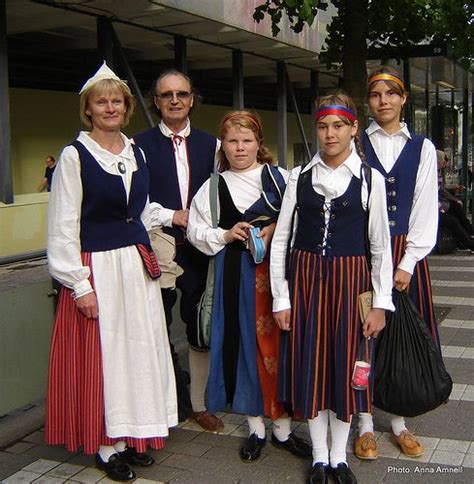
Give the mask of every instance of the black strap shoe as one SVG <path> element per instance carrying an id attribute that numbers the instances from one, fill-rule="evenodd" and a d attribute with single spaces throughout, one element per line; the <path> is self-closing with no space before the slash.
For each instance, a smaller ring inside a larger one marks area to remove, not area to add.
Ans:
<path id="1" fill-rule="evenodd" d="M 103 461 L 99 454 L 95 454 L 95 460 L 97 468 L 105 472 L 110 479 L 114 481 L 123 482 L 130 481 L 136 478 L 135 472 L 130 468 L 128 464 L 123 462 L 120 457 L 117 453 L 111 456 L 107 462 Z"/>
<path id="2" fill-rule="evenodd" d="M 127 447 L 124 452 L 119 452 L 118 454 L 123 462 L 125 462 L 130 465 L 135 466 L 147 467 L 152 465 L 155 461 L 149 454 L 145 453 L 138 453 L 134 447 Z"/>
<path id="3" fill-rule="evenodd" d="M 320 463 L 322 462 L 318 462 L 312 466 L 310 475 L 309 480 L 309 484 L 327 484 L 328 482 L 329 468 L 328 464 Z"/>
<path id="4" fill-rule="evenodd" d="M 245 444 L 240 450 L 239 454 L 242 461 L 247 463 L 252 462 L 256 460 L 260 457 L 261 453 L 261 449 L 265 446 L 266 442 L 266 438 L 260 439 L 254 432 L 247 440 Z"/>
<path id="5" fill-rule="evenodd" d="M 312 456 L 312 448 L 310 444 L 303 439 L 299 437 L 297 437 L 294 433 L 290 433 L 286 441 L 281 441 L 277 439 L 273 433 L 272 434 L 271 441 L 274 446 L 280 448 L 284 449 L 292 453 L 293 455 L 304 458 L 308 458 Z"/>
<path id="6" fill-rule="evenodd" d="M 355 476 L 351 470 L 346 463 L 339 463 L 336 468 L 331 467 L 331 471 L 333 479 L 335 484 L 357 484 L 357 480 Z"/>

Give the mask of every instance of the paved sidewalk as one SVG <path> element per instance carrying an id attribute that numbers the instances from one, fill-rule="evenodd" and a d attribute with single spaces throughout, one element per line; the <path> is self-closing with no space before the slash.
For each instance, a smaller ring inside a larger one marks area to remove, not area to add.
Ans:
<path id="1" fill-rule="evenodd" d="M 422 440 L 426 448 L 425 455 L 417 459 L 410 459 L 404 456 L 388 440 L 389 420 L 383 412 L 376 410 L 375 419 L 381 457 L 375 462 L 361 462 L 352 455 L 352 437 L 349 443 L 349 462 L 360 484 L 425 482 L 432 483 L 474 483 L 474 257 L 466 254 L 448 256 L 432 256 L 430 263 L 437 312 L 441 315 L 440 334 L 445 362 L 454 382 L 453 394 L 447 404 L 426 415 L 408 420 L 408 425 Z M 157 463 L 148 469 L 138 469 L 136 483 L 158 482 L 187 483 L 255 483 L 305 482 L 312 462 L 295 458 L 268 443 L 259 461 L 253 464 L 245 464 L 240 461 L 238 451 L 247 432 L 245 417 L 233 414 L 221 414 L 226 426 L 221 434 L 203 432 L 194 423 L 185 423 L 173 430 L 165 450 L 152 452 Z M 112 482 L 93 466 L 93 457 L 68 453 L 63 448 L 44 445 L 41 429 L 0 451 L 0 481 L 7 483 L 34 482 L 40 483 L 85 482 Z M 309 438 L 307 423 L 297 423 L 294 427 L 298 435 Z"/>

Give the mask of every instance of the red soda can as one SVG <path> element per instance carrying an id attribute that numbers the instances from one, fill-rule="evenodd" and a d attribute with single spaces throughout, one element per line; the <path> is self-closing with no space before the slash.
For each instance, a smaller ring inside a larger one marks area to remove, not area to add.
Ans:
<path id="1" fill-rule="evenodd" d="M 351 387 L 357 390 L 364 390 L 368 387 L 369 383 L 370 370 L 371 366 L 369 362 L 359 360 L 355 361 L 351 382 Z"/>

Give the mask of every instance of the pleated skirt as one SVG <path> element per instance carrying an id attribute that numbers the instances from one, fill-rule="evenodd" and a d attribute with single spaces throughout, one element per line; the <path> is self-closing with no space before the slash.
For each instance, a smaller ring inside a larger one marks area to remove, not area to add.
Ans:
<path id="1" fill-rule="evenodd" d="M 135 447 L 138 452 L 144 452 L 148 446 L 159 450 L 165 446 L 166 437 L 137 438 L 126 436 L 111 438 L 107 436 L 105 421 L 103 365 L 99 325 L 97 319 L 88 319 L 78 311 L 71 290 L 63 287 L 60 294 L 52 337 L 47 394 L 46 411 L 45 438 L 46 443 L 52 445 L 65 445 L 68 451 L 75 452 L 81 448 L 85 454 L 97 453 L 100 445 L 112 445 L 119 441 L 125 441 L 129 447 Z M 82 263 L 92 268 L 91 253 L 82 253 Z M 93 275 L 91 281 L 93 285 Z"/>
<path id="2" fill-rule="evenodd" d="M 440 344 L 438 329 L 434 309 L 431 281 L 427 258 L 424 258 L 416 264 L 410 283 L 408 290 L 409 295 L 417 308 L 422 318 L 430 330 L 435 345 L 439 348 Z M 391 238 L 392 246 L 393 265 L 395 270 L 403 257 L 405 252 L 406 242 L 406 235 L 398 235 Z"/>
<path id="3" fill-rule="evenodd" d="M 351 380 L 354 364 L 362 347 L 367 351 L 367 342 L 363 336 L 358 304 L 358 295 L 371 289 L 370 275 L 366 257 L 362 256 L 327 257 L 300 250 L 293 250 L 290 265 L 290 295 L 292 304 L 291 315 L 292 331 L 282 332 L 281 343 L 279 377 L 279 399 L 290 405 L 295 415 L 305 418 L 315 418 L 319 411 L 329 409 L 335 412 L 340 420 L 348 422 L 352 414 L 371 411 L 371 385 L 365 390 L 354 390 L 351 386 Z"/>

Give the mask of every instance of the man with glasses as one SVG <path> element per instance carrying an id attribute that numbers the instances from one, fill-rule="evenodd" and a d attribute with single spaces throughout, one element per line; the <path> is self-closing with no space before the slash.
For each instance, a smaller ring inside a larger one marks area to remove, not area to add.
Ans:
<path id="1" fill-rule="evenodd" d="M 189 117 L 190 112 L 196 100 L 193 92 L 191 80 L 184 74 L 176 70 L 167 70 L 161 74 L 154 83 L 152 91 L 153 101 L 152 107 L 161 119 L 159 125 L 135 136 L 134 141 L 145 153 L 150 176 L 150 200 L 152 207 L 157 208 L 158 218 L 157 223 L 163 227 L 164 232 L 174 236 L 176 243 L 176 261 L 185 272 L 176 280 L 176 285 L 181 291 L 180 314 L 185 324 L 189 346 L 189 362 L 191 377 L 190 398 L 176 354 L 173 350 L 180 414 L 180 420 L 189 416 L 206 430 L 215 431 L 223 429 L 223 422 L 217 417 L 209 413 L 205 406 L 205 391 L 208 373 L 208 352 L 200 347 L 197 336 L 197 306 L 205 287 L 207 271 L 208 259 L 186 240 L 186 232 L 190 203 L 197 191 L 214 170 L 216 152 L 219 147 L 217 139 L 209 134 L 191 127 Z M 162 288 L 162 294 L 168 328 L 172 321 L 172 310 L 177 298 L 176 290 L 172 288 Z"/>

